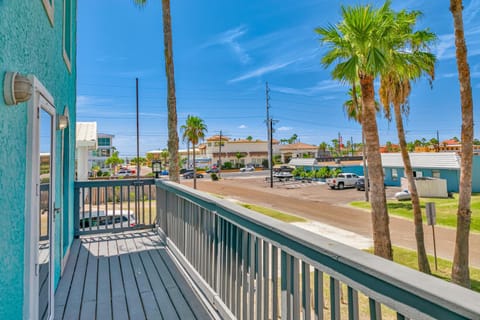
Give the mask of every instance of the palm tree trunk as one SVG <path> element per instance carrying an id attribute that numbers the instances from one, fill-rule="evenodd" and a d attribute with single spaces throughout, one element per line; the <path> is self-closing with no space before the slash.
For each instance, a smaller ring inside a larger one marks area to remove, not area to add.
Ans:
<path id="1" fill-rule="evenodd" d="M 464 34 L 462 11 L 463 8 L 461 0 L 450 0 L 450 7 L 454 20 L 456 55 L 457 65 L 459 77 L 462 115 L 462 143 L 460 186 L 459 195 L 459 202 L 457 214 L 457 224 L 455 250 L 452 271 L 452 281 L 466 287 L 470 287 L 469 264 L 469 237 L 471 217 L 471 213 L 472 171 L 473 143 L 473 104 L 471 84 L 470 71 L 467 59 L 467 51 Z"/>
<path id="2" fill-rule="evenodd" d="M 169 170 L 169 174 L 170 180 L 179 183 L 179 174 L 178 153 L 179 141 L 177 129 L 177 120 L 176 101 L 173 58 L 173 48 L 170 9 L 170 0 L 162 0 L 163 23 L 164 41 L 164 49 L 167 83 L 168 91 L 167 98 L 168 120 L 168 150 L 170 155 Z"/>
<path id="3" fill-rule="evenodd" d="M 365 201 L 368 202 L 369 202 L 369 193 L 370 189 L 369 184 L 369 180 L 368 169 L 366 165 L 366 152 L 365 139 L 364 128 L 362 124 L 362 151 L 363 165 L 364 175 L 365 197 Z"/>
<path id="4" fill-rule="evenodd" d="M 192 158 L 193 156 L 193 173 L 194 189 L 196 189 L 196 179 L 197 181 L 196 172 L 196 164 L 195 155 L 196 157 L 195 152 L 195 145 L 196 144 L 192 143 L 193 151 Z"/>
<path id="5" fill-rule="evenodd" d="M 408 152 L 401 112 L 401 107 L 399 103 L 394 103 L 394 111 L 400 148 L 405 171 L 405 175 L 408 181 L 409 187 L 409 191 L 411 195 L 415 230 L 415 235 L 417 247 L 417 257 L 419 270 L 430 275 L 431 271 L 425 247 L 422 216 L 419 198 L 413 174 L 410 158 Z"/>
<path id="6" fill-rule="evenodd" d="M 371 211 L 373 231 L 374 249 L 374 254 L 393 261 L 393 256 L 389 228 L 389 218 L 387 210 L 384 183 L 384 177 L 379 146 L 379 141 L 374 95 L 374 78 L 369 75 L 359 74 L 362 95 L 363 119 L 362 124 L 364 128 L 368 165 L 368 171 L 371 184 L 370 198 L 372 211 Z"/>
<path id="7" fill-rule="evenodd" d="M 189 152 L 190 143 L 191 142 L 187 141 L 187 169 L 191 168 L 190 167 L 190 150 Z"/>

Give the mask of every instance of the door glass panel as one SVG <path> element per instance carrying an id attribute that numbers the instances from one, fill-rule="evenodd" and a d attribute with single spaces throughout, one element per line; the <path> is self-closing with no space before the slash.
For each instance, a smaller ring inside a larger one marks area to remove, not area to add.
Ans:
<path id="1" fill-rule="evenodd" d="M 52 116 L 42 109 L 40 109 L 39 135 L 40 139 L 40 153 L 39 157 L 40 163 L 40 202 L 39 206 L 40 210 L 39 215 L 39 251 L 38 255 L 39 263 L 39 319 L 48 319 L 51 312 L 50 302 L 51 282 L 50 266 L 51 260 L 51 250 L 52 218 L 51 193 L 52 161 L 51 157 L 52 153 Z"/>

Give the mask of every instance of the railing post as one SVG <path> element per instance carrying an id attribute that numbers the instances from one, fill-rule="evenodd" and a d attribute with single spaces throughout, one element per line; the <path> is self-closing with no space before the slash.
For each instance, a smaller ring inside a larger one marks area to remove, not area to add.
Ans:
<path id="1" fill-rule="evenodd" d="M 74 210 L 74 222 L 73 220 L 74 226 L 74 237 L 77 238 L 79 237 L 79 232 L 80 216 L 79 218 L 80 212 L 80 189 L 79 187 L 75 185 L 74 188 L 74 206 L 73 204 Z M 74 184 L 76 183 L 75 181 Z"/>

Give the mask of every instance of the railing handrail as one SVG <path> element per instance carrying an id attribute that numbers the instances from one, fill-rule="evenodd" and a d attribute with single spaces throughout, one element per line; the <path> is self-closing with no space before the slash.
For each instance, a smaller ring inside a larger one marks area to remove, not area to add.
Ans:
<path id="1" fill-rule="evenodd" d="M 147 185 L 151 185 L 155 184 L 155 179 L 151 178 L 140 179 L 138 180 L 135 178 L 123 178 L 125 179 L 107 180 L 99 180 L 79 181 L 75 181 L 74 184 L 75 188 L 89 187 L 102 186 L 125 186 L 134 184 L 138 181 L 142 184 Z"/>
<path id="2" fill-rule="evenodd" d="M 300 258 L 320 270 L 327 272 L 352 287 L 367 294 L 375 300 L 398 310 L 408 310 L 410 315 L 418 313 L 422 319 L 420 312 L 427 314 L 435 318 L 436 310 L 449 311 L 457 318 L 480 319 L 480 294 L 473 291 L 384 259 L 299 228 L 247 209 L 234 204 L 229 201 L 213 197 L 204 193 L 173 182 L 156 180 L 156 187 L 174 192 L 180 196 L 196 203 L 209 210 L 214 211 L 224 219 L 277 246 L 286 252 Z"/>

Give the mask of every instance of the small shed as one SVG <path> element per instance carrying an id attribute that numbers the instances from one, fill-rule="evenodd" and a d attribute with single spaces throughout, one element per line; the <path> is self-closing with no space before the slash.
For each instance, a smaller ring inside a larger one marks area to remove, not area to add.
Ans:
<path id="1" fill-rule="evenodd" d="M 314 158 L 294 158 L 290 160 L 289 165 L 297 168 L 300 167 L 307 171 L 311 171 L 315 169 L 315 168 L 318 164 L 318 161 Z"/>

